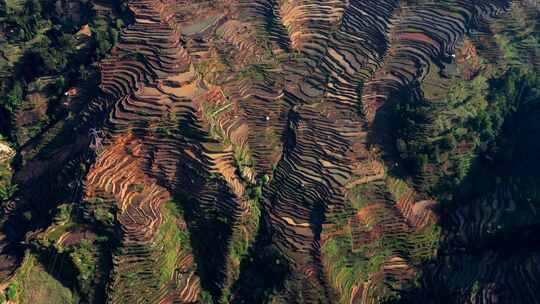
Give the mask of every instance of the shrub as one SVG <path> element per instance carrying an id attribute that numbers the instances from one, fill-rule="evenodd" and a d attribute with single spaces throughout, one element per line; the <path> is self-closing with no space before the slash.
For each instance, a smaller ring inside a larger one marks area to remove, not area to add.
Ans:
<path id="1" fill-rule="evenodd" d="M 16 301 L 18 296 L 19 287 L 19 283 L 18 282 L 14 282 L 10 284 L 6 290 L 6 296 L 9 301 Z"/>
<path id="2" fill-rule="evenodd" d="M 23 97 L 23 91 L 21 86 L 18 82 L 14 84 L 14 85 L 5 96 L 2 96 L 0 100 L 0 106 L 4 107 L 8 111 L 12 112 L 22 103 Z"/>
<path id="3" fill-rule="evenodd" d="M 0 186 L 0 201 L 6 201 L 12 197 L 18 189 L 18 186 L 15 184 L 10 184 L 12 185 Z"/>

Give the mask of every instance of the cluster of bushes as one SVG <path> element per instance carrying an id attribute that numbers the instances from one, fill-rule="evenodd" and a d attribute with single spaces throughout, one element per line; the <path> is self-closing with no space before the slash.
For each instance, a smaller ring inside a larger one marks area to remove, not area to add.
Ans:
<path id="1" fill-rule="evenodd" d="M 164 221 L 159 228 L 155 241 L 162 250 L 163 266 L 160 270 L 159 283 L 165 285 L 170 280 L 177 266 L 176 262 L 179 255 L 183 253 L 191 253 L 191 243 L 188 231 L 185 229 L 179 229 L 177 222 L 183 220 L 183 212 L 179 209 L 178 202 L 170 201 L 163 206 L 162 211 Z"/>
<path id="2" fill-rule="evenodd" d="M 535 23 L 527 19 L 526 11 L 512 10 L 513 17 L 502 19 L 494 22 L 495 33 L 494 40 L 498 47 L 496 51 L 499 55 L 496 62 L 488 63 L 482 56 L 482 47 L 479 48 L 478 58 L 482 65 L 478 75 L 470 81 L 458 78 L 451 79 L 447 94 L 440 100 L 425 100 L 420 84 L 398 97 L 393 110 L 395 145 L 404 166 L 409 174 L 416 177 L 417 185 L 437 196 L 446 200 L 452 200 L 451 194 L 458 185 L 462 186 L 465 178 L 471 173 L 471 166 L 481 158 L 492 159 L 497 152 L 507 148 L 499 142 L 503 123 L 517 110 L 517 100 L 522 98 L 524 87 L 533 87 L 537 84 L 535 66 L 530 64 L 538 53 L 538 39 L 533 35 Z"/>
<path id="3" fill-rule="evenodd" d="M 3 304 L 7 302 L 5 301 L 10 301 L 12 302 L 17 301 L 18 297 L 19 289 L 20 287 L 18 282 L 14 282 L 10 284 L 9 284 L 7 288 L 5 289 L 3 293 L 0 293 L 0 304 Z"/>
<path id="4" fill-rule="evenodd" d="M 11 169 L 5 164 L 1 164 L 0 162 L 0 202 L 2 202 L 6 201 L 11 198 L 16 191 L 17 189 L 17 185 L 13 184 L 11 184 L 11 174 L 12 176 Z"/>
<path id="5" fill-rule="evenodd" d="M 394 110 L 394 126 L 397 151 L 406 169 L 414 176 L 418 177 L 418 184 L 425 190 L 437 195 L 444 195 L 450 192 L 463 182 L 471 167 L 473 160 L 481 154 L 488 157 L 496 148 L 496 139 L 506 116 L 513 110 L 512 100 L 518 98 L 520 93 L 520 84 L 524 76 L 517 70 L 511 69 L 499 78 L 489 80 L 480 74 L 471 81 L 460 79 L 454 82 L 443 101 L 430 101 L 423 99 L 421 94 L 410 94 L 397 103 Z"/>
<path id="6" fill-rule="evenodd" d="M 112 267 L 110 259 L 113 249 L 116 245 L 115 235 L 107 230 L 98 226 L 91 225 L 99 229 L 92 229 L 88 220 L 81 212 L 80 208 L 74 208 L 73 204 L 66 203 L 58 206 L 54 213 L 52 228 L 45 231 L 36 239 L 30 242 L 31 254 L 36 255 L 44 265 L 49 265 L 51 272 L 60 272 L 65 282 L 69 282 L 71 291 L 89 302 L 100 301 L 104 295 L 107 276 Z M 62 244 L 57 241 L 68 231 L 79 233 L 85 232 L 84 237 L 73 243 Z M 63 266 L 55 269 L 50 263 L 59 260 Z M 30 268 L 30 271 L 35 271 L 35 268 Z"/>
<path id="7" fill-rule="evenodd" d="M 12 177 L 13 173 L 10 164 L 10 157 L 2 153 L 10 153 L 0 149 L 0 203 L 9 200 L 17 190 L 17 185 L 12 183 Z M 0 145 L 5 145 L 2 137 L 0 134 Z"/>
<path id="8" fill-rule="evenodd" d="M 77 279 L 80 289 L 82 294 L 89 295 L 93 293 L 92 291 L 98 263 L 98 257 L 96 252 L 97 246 L 91 242 L 87 240 L 82 240 L 79 244 L 72 246 L 68 249 L 68 254 L 76 268 L 78 274 Z"/>
<path id="9" fill-rule="evenodd" d="M 88 200 L 83 204 L 79 206 L 77 206 L 76 211 L 80 216 L 82 220 L 95 227 L 99 227 L 103 233 L 114 234 L 116 227 L 116 221 L 117 207 L 113 204 L 107 202 L 102 198 L 96 197 Z"/>
<path id="10" fill-rule="evenodd" d="M 123 0 L 113 1 L 113 14 L 106 16 L 96 15 L 92 2 L 82 0 L 78 3 L 81 8 L 77 11 L 82 15 L 77 20 L 73 20 L 69 15 L 58 8 L 60 2 L 56 0 L 29 0 L 23 1 L 20 7 L 11 8 L 5 4 L 4 0 L 0 0 L 0 25 L 7 37 L 7 43 L 21 49 L 21 55 L 8 65 L 12 67 L 10 78 L 0 79 L 0 114 L 2 118 L 2 131 L 7 135 L 11 135 L 9 122 L 13 116 L 14 111 L 21 106 L 26 97 L 28 85 L 41 77 L 48 76 L 56 79 L 53 84 L 47 87 L 46 93 L 54 100 L 59 99 L 68 87 L 79 85 L 90 80 L 97 80 L 97 70 L 91 65 L 106 55 L 118 40 L 120 28 L 131 19 Z M 75 35 L 84 24 L 89 24 L 92 34 L 89 38 L 79 37 Z"/>

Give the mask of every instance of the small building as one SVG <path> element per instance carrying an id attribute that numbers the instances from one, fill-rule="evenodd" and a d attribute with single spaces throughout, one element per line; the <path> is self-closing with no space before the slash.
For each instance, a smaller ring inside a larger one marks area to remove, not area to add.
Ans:
<path id="1" fill-rule="evenodd" d="M 88 24 L 84 24 L 80 29 L 75 35 L 77 38 L 78 39 L 85 37 L 90 38 L 92 35 L 92 33 L 89 25 Z"/>
<path id="2" fill-rule="evenodd" d="M 64 93 L 65 96 L 74 97 L 72 96 L 77 96 L 79 94 L 79 90 L 77 88 L 73 87 L 71 88 Z"/>

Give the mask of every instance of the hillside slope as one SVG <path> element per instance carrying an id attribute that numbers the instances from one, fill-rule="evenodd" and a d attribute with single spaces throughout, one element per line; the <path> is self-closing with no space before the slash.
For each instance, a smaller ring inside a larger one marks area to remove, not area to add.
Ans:
<path id="1" fill-rule="evenodd" d="M 536 149 L 540 138 L 539 7 L 534 1 L 266 0 L 185 1 L 181 0 L 0 0 L 1 87 L 0 114 L 0 199 L 2 203 L 0 241 L 0 288 L 8 303 L 532 303 L 540 303 L 539 239 L 540 159 Z"/>

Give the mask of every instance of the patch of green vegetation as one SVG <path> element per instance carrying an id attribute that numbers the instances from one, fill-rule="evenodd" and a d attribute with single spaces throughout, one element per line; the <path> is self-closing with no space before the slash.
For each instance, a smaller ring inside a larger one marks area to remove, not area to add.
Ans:
<path id="1" fill-rule="evenodd" d="M 408 236 L 409 243 L 412 244 L 410 252 L 409 252 L 413 263 L 420 265 L 423 261 L 431 259 L 435 257 L 441 241 L 441 236 L 442 228 L 437 224 L 431 224 L 419 231 L 415 232 Z"/>
<path id="2" fill-rule="evenodd" d="M 447 200 L 451 200 L 451 192 L 457 185 L 461 184 L 469 172 L 474 158 L 480 154 L 493 149 L 495 140 L 500 131 L 504 118 L 512 108 L 511 102 L 520 94 L 519 88 L 522 77 L 520 72 L 512 69 L 496 79 L 488 79 L 482 75 L 478 75 L 471 81 L 466 81 L 462 79 L 454 79 L 443 101 L 429 101 L 410 97 L 416 95 L 412 94 L 395 107 L 396 147 L 403 162 L 405 169 L 417 178 L 417 182 L 422 189 Z"/>
<path id="3" fill-rule="evenodd" d="M 18 294 L 19 286 L 18 282 L 14 282 L 9 285 L 6 290 L 6 297 L 8 301 L 16 301 L 18 298 Z"/>
<path id="4" fill-rule="evenodd" d="M 17 271 L 14 280 L 6 290 L 6 298 L 10 301 L 16 301 L 19 303 L 25 303 L 46 304 L 50 303 L 67 304 L 78 303 L 79 300 L 77 295 L 65 287 L 45 270 L 44 266 L 40 264 L 35 256 L 31 252 L 26 252 L 25 257 L 21 266 Z"/>
<path id="5" fill-rule="evenodd" d="M 208 291 L 204 291 L 204 290 L 200 292 L 199 301 L 202 304 L 214 304 L 214 301 L 211 295 Z"/>
<path id="6" fill-rule="evenodd" d="M 389 191 L 392 196 L 393 199 L 396 203 L 408 190 L 409 192 L 410 188 L 407 184 L 407 182 L 397 177 L 395 177 L 391 174 L 389 173 L 386 179 L 386 183 L 388 191 Z"/>
<path id="7" fill-rule="evenodd" d="M 132 191 L 138 192 L 141 193 L 143 192 L 145 188 L 144 184 L 132 184 L 129 186 L 129 190 Z"/>
<path id="8" fill-rule="evenodd" d="M 327 241 L 321 249 L 322 254 L 330 267 L 329 272 L 330 279 L 333 284 L 340 292 L 340 303 L 349 303 L 351 292 L 354 286 L 360 283 L 365 282 L 369 279 L 370 275 L 378 271 L 383 263 L 390 257 L 392 250 L 384 246 L 381 240 L 366 245 L 354 252 L 351 251 L 352 243 L 350 236 L 338 236 Z M 395 293 L 395 291 L 386 290 L 387 293 Z"/>
<path id="9" fill-rule="evenodd" d="M 54 221 L 56 224 L 63 223 L 64 223 L 70 220 L 72 213 L 73 209 L 73 205 L 69 204 L 62 204 L 57 207 L 56 214 L 54 217 Z"/>
<path id="10" fill-rule="evenodd" d="M 156 130 L 158 133 L 169 137 L 173 135 L 174 134 L 174 130 L 172 125 L 168 124 L 162 124 L 157 127 Z"/>
<path id="11" fill-rule="evenodd" d="M 109 200 L 99 197 L 88 198 L 83 204 L 77 204 L 75 207 L 75 211 L 81 219 L 80 220 L 86 224 L 91 225 L 100 229 L 100 233 L 114 235 L 114 231 L 116 230 L 116 219 L 117 207 L 113 202 L 113 200 Z"/>
<path id="12" fill-rule="evenodd" d="M 229 271 L 228 281 L 224 288 L 220 299 L 220 303 L 229 303 L 231 294 L 230 289 L 234 281 L 238 280 L 240 273 L 240 264 L 249 257 L 248 253 L 253 244 L 257 232 L 259 228 L 261 213 L 260 206 L 263 193 L 263 186 L 270 181 L 270 177 L 266 175 L 263 176 L 254 183 L 248 180 L 242 174 L 245 169 L 253 170 L 254 162 L 248 150 L 233 144 L 235 165 L 245 188 L 245 195 L 242 199 L 246 200 L 249 204 L 249 212 L 242 217 L 233 225 L 237 228 L 233 230 L 227 251 L 228 273 Z"/>
<path id="13" fill-rule="evenodd" d="M 502 55 L 499 59 L 498 65 L 509 65 L 520 69 L 529 73 L 534 73 L 534 66 L 540 52 L 538 47 L 540 44 L 540 39 L 537 34 L 538 30 L 537 20 L 537 14 L 530 14 L 530 11 L 524 7 L 517 5 L 512 7 L 509 14 L 492 21 L 491 28 L 495 34 L 494 38 Z"/>
<path id="14" fill-rule="evenodd" d="M 269 128 L 267 128 L 264 134 L 265 140 L 270 147 L 281 147 L 282 141 L 281 143 L 282 137 L 283 136 L 276 131 L 276 130 Z"/>
<path id="15" fill-rule="evenodd" d="M 476 297 L 479 293 L 481 290 L 481 286 L 480 282 L 476 280 L 473 284 L 471 290 L 470 295 L 470 299 L 471 303 L 475 303 L 476 301 Z"/>
<path id="16" fill-rule="evenodd" d="M 194 64 L 195 71 L 199 76 L 200 78 L 205 80 L 211 83 L 213 83 L 216 77 L 221 74 L 226 73 L 230 68 L 229 63 L 221 57 L 216 57 L 216 58 L 200 61 Z"/>
<path id="17" fill-rule="evenodd" d="M 104 57 L 118 40 L 118 32 L 131 17 L 123 0 L 112 1 L 112 13 L 103 15 L 95 12 L 92 2 L 83 0 L 71 2 L 71 4 L 80 6 L 77 18 L 67 10 L 57 10 L 57 0 L 25 0 L 15 1 L 9 0 L 5 7 L 0 6 L 0 18 L 7 40 L 5 48 L 12 50 L 1 68 L 10 72 L 11 77 L 0 79 L 0 114 L 2 118 L 1 128 L 12 141 L 21 144 L 41 131 L 45 125 L 60 118 L 68 113 L 59 109 L 60 102 L 67 88 L 95 83 L 97 71 L 91 64 Z M 36 92 L 41 93 L 52 110 L 39 119 L 39 126 L 31 125 L 24 128 L 14 129 L 15 112 L 22 109 L 29 109 L 28 95 Z M 82 40 L 76 33 L 84 24 L 88 24 L 92 32 L 92 36 Z M 45 77 L 50 80 L 46 86 L 37 86 Z M 26 135 L 17 134 L 26 130 Z"/>
<path id="18" fill-rule="evenodd" d="M 10 163 L 10 158 L 6 155 L 0 155 L 0 157 L 6 158 L 0 161 L 0 203 L 9 200 L 15 193 L 18 189 L 17 185 L 12 183 L 12 178 L 13 172 Z M 1 140 L 3 139 L 0 134 L 0 144 L 5 144 Z"/>
<path id="19" fill-rule="evenodd" d="M 219 127 L 218 120 L 219 116 L 224 114 L 231 110 L 232 110 L 232 103 L 228 103 L 220 106 L 215 106 L 207 105 L 204 109 L 203 115 L 207 119 L 210 124 L 210 137 L 217 140 L 221 141 L 225 145 L 231 144 L 230 140 L 225 134 L 220 126 Z"/>
<path id="20" fill-rule="evenodd" d="M 2 99 L 2 105 L 7 111 L 12 112 L 16 109 L 16 107 L 22 103 L 23 99 L 23 91 L 21 86 L 19 83 L 15 83 L 10 89 L 9 88 L 5 94 Z"/>
<path id="21" fill-rule="evenodd" d="M 475 193 L 482 192 L 471 188 L 473 184 L 482 189 L 489 179 L 483 178 L 483 182 L 465 182 L 465 178 L 474 173 L 471 167 L 477 163 L 495 159 L 500 150 L 507 150 L 508 145 L 498 143 L 504 122 L 517 110 L 516 100 L 521 99 L 525 88 L 538 86 L 535 68 L 538 54 L 538 36 L 533 34 L 536 29 L 534 20 L 527 19 L 530 14 L 518 5 L 511 9 L 511 14 L 493 22 L 490 26 L 494 33 L 494 41 L 499 48 L 497 53 L 490 45 L 490 50 L 501 56 L 490 61 L 482 58 L 482 47 L 480 47 L 478 60 L 480 67 L 478 74 L 470 81 L 457 77 L 445 80 L 450 86 L 439 99 L 425 100 L 426 96 L 433 96 L 432 91 L 426 91 L 433 87 L 439 93 L 442 86 L 445 90 L 449 85 L 438 86 L 430 86 L 429 82 L 420 84 L 424 99 L 416 97 L 422 95 L 413 89 L 395 109 L 396 147 L 405 167 L 409 174 L 415 177 L 415 184 L 425 191 L 446 202 L 452 202 L 458 188 L 461 196 L 471 190 Z M 459 70 L 468 63 L 458 64 Z"/>
<path id="22" fill-rule="evenodd" d="M 206 117 L 208 117 L 210 119 L 214 119 L 219 115 L 231 110 L 233 104 L 232 103 L 228 103 L 220 107 L 214 108 L 208 108 L 207 110 Z"/>
<path id="23" fill-rule="evenodd" d="M 196 63 L 192 66 L 195 68 L 195 72 L 200 76 L 198 77 L 204 78 L 208 73 L 210 69 L 210 62 L 208 61 L 201 61 Z"/>
<path id="24" fill-rule="evenodd" d="M 255 162 L 251 155 L 250 151 L 236 145 L 232 148 L 234 148 L 234 157 L 235 165 L 239 172 L 241 173 L 243 172 L 245 167 L 248 167 L 253 168 L 255 164 Z"/>
<path id="25" fill-rule="evenodd" d="M 190 239 L 187 230 L 180 230 L 177 224 L 177 219 L 182 216 L 182 212 L 180 211 L 177 202 L 171 201 L 164 204 L 161 209 L 164 220 L 158 230 L 155 240 L 155 242 L 161 249 L 160 257 L 163 261 L 160 271 L 159 281 L 161 284 L 165 284 L 170 281 L 176 268 L 177 258 L 182 251 L 187 252 L 191 251 Z"/>
<path id="26" fill-rule="evenodd" d="M 95 251 L 97 246 L 91 242 L 87 240 L 83 240 L 78 244 L 70 247 L 68 251 L 71 258 L 78 272 L 77 278 L 82 292 L 86 294 L 90 292 L 93 287 L 94 279 L 96 272 L 98 262 L 98 258 Z"/>
<path id="27" fill-rule="evenodd" d="M 65 203 L 58 206 L 54 214 L 53 224 L 29 243 L 33 253 L 49 269 L 53 269 L 58 277 L 63 278 L 72 283 L 71 289 L 82 297 L 84 301 L 90 302 L 103 297 L 107 275 L 111 267 L 108 257 L 110 256 L 113 236 L 104 227 L 89 225 L 79 209 L 72 204 Z M 54 268 L 58 260 L 62 261 L 62 268 Z M 96 234 L 93 229 L 101 231 Z M 67 282 L 59 279 L 62 284 Z M 87 203 L 81 205 L 87 206 Z"/>
<path id="28" fill-rule="evenodd" d="M 6 201 L 10 199 L 16 192 L 18 190 L 18 186 L 15 184 L 6 184 L 8 185 L 4 185 L 0 186 L 0 201 Z"/>
<path id="29" fill-rule="evenodd" d="M 244 232 L 249 233 L 249 235 L 238 235 L 238 237 L 233 237 L 230 248 L 230 258 L 234 259 L 238 263 L 234 263 L 239 265 L 242 258 L 244 258 L 254 238 L 254 234 L 258 228 L 260 215 L 261 213 L 258 201 L 254 200 L 250 200 L 250 213 L 249 218 L 246 219 L 243 224 L 246 227 L 250 230 L 241 230 Z"/>
<path id="30" fill-rule="evenodd" d="M 340 303 L 349 303 L 352 289 L 359 284 L 368 282 L 373 274 L 381 270 L 382 265 L 396 254 L 408 256 L 413 265 L 419 265 L 427 259 L 435 257 L 439 243 L 441 231 L 439 225 L 431 225 L 418 232 L 405 235 L 391 234 L 384 233 L 375 239 L 363 244 L 353 246 L 353 238 L 350 226 L 343 224 L 337 229 L 345 231 L 340 235 L 333 236 L 321 246 L 323 264 L 327 267 L 330 283 L 339 291 Z M 397 285 L 390 281 L 385 281 L 374 287 L 378 289 L 377 295 L 384 298 L 396 300 L 400 295 L 400 290 L 407 288 L 408 284 Z"/>
<path id="31" fill-rule="evenodd" d="M 539 127 L 538 120 L 538 107 L 540 99 L 540 78 L 537 73 L 529 73 L 525 70 L 510 70 L 506 77 L 493 83 L 499 88 L 492 93 L 493 98 L 504 104 L 506 108 L 505 115 L 493 113 L 494 116 L 501 125 L 499 134 L 493 142 L 482 150 L 482 157 L 477 160 L 476 169 L 460 190 L 459 197 L 461 201 L 466 201 L 469 197 L 484 196 L 488 193 L 492 193 L 505 185 L 509 185 L 518 192 L 520 197 L 527 197 L 527 200 L 517 200 L 516 203 L 523 203 L 523 210 L 528 210 L 526 206 L 538 200 L 537 174 L 538 168 L 537 154 L 538 146 L 537 136 Z M 516 224 L 524 220 L 515 220 Z M 518 211 L 512 212 L 517 215 Z"/>
<path id="32" fill-rule="evenodd" d="M 359 211 L 368 205 L 369 201 L 368 197 L 366 195 L 368 188 L 369 190 L 370 185 L 368 184 L 361 184 L 355 186 L 348 192 L 347 196 L 350 202 L 352 207 L 357 211 Z"/>
<path id="33" fill-rule="evenodd" d="M 256 64 L 252 64 L 243 69 L 238 72 L 236 76 L 236 80 L 240 80 L 249 79 L 255 81 L 261 82 L 265 80 L 268 76 L 264 65 Z"/>
<path id="34" fill-rule="evenodd" d="M 250 208 L 249 213 L 246 217 L 240 219 L 240 222 L 236 224 L 237 228 L 233 232 L 228 249 L 228 261 L 229 265 L 228 269 L 229 273 L 229 283 L 223 291 L 220 301 L 220 303 L 229 303 L 231 293 L 230 288 L 233 282 L 239 278 L 240 274 L 240 264 L 249 257 L 249 250 L 253 245 L 254 240 L 259 227 L 261 214 L 260 205 L 260 200 L 262 197 L 262 185 L 258 186 L 248 186 L 247 191 L 247 195 Z"/>
<path id="35" fill-rule="evenodd" d="M 249 202 L 250 209 L 248 214 L 240 219 L 234 224 L 237 228 L 233 230 L 227 249 L 227 265 L 228 273 L 227 280 L 219 298 L 219 303 L 229 303 L 231 294 L 230 288 L 240 275 L 239 269 L 241 264 L 248 256 L 248 252 L 251 247 L 258 229 L 261 213 L 259 204 L 262 197 L 262 191 L 263 185 L 269 182 L 270 176 L 264 176 L 259 180 L 254 183 L 244 176 L 244 172 L 248 170 L 253 172 L 255 163 L 249 150 L 233 143 L 225 134 L 217 123 L 217 118 L 232 108 L 232 102 L 218 107 L 207 107 L 203 113 L 210 123 L 210 133 L 211 137 L 222 142 L 216 147 L 216 151 L 222 151 L 223 147 L 231 145 L 234 152 L 234 162 L 237 174 L 245 188 L 245 194 L 243 199 Z M 220 179 L 220 175 L 210 174 L 209 179 Z M 224 223 L 229 222 L 229 219 L 223 219 Z"/>

